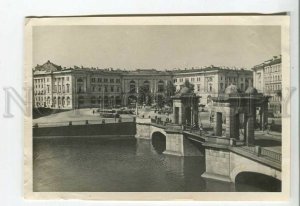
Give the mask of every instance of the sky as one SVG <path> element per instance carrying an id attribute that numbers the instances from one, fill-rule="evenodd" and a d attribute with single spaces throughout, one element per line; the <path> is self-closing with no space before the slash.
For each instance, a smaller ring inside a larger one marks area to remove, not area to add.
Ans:
<path id="1" fill-rule="evenodd" d="M 280 44 L 281 40 L 280 30 L 280 26 L 206 26 L 202 25 L 190 26 L 168 26 L 164 25 L 158 26 L 148 26 L 37 26 L 33 28 L 33 66 L 42 64 L 49 60 L 56 64 L 66 67 L 80 66 L 106 68 L 110 67 L 130 70 L 137 69 L 150 69 L 154 68 L 160 70 L 179 68 L 201 67 L 210 65 L 232 67 L 251 69 L 252 67 L 280 54 L 281 48 Z"/>

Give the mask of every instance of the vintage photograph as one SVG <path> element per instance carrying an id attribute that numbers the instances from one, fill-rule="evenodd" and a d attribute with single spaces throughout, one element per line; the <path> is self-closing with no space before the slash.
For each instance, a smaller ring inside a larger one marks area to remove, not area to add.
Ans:
<path id="1" fill-rule="evenodd" d="M 115 192 L 119 193 L 134 192 L 138 196 L 140 192 L 160 192 L 162 199 L 164 193 L 180 192 L 183 196 L 191 192 L 200 196 L 210 192 L 217 194 L 245 192 L 260 201 L 261 194 L 281 195 L 289 186 L 289 104 L 288 100 L 289 86 L 289 57 L 287 35 L 287 16 L 234 17 L 204 17 L 102 17 L 52 18 L 26 19 L 27 82 L 32 88 L 32 116 L 26 120 L 25 154 L 25 186 L 33 193 L 98 193 Z"/>

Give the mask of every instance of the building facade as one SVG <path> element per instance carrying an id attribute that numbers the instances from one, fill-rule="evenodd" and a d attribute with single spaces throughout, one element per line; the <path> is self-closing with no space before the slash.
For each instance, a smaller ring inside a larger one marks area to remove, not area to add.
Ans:
<path id="1" fill-rule="evenodd" d="M 253 80 L 253 72 L 249 70 L 239 69 L 232 69 L 216 67 L 212 65 L 212 66 L 200 69 L 196 69 L 180 71 L 175 71 L 173 77 L 174 85 L 176 86 L 176 90 L 180 90 L 183 86 L 186 80 L 194 85 L 194 91 L 199 97 L 201 95 L 200 104 L 205 105 L 211 102 L 211 97 L 217 97 L 221 94 L 224 94 L 226 88 L 230 85 L 236 85 L 238 89 L 242 92 L 246 90 L 248 86 L 252 84 Z"/>
<path id="2" fill-rule="evenodd" d="M 277 56 L 274 56 L 273 58 L 253 67 L 252 70 L 254 71 L 253 75 L 254 81 L 254 86 L 258 91 L 259 92 L 264 94 L 270 96 L 269 103 L 269 110 L 276 114 L 281 114 L 282 106 L 281 107 L 282 97 L 282 60 L 281 55 Z"/>
<path id="3" fill-rule="evenodd" d="M 158 71 L 154 69 L 148 70 L 143 70 L 139 69 L 132 71 L 76 67 L 72 68 L 63 68 L 48 61 L 42 65 L 37 65 L 34 69 L 33 81 L 34 93 L 34 108 L 43 107 L 59 109 L 70 109 L 87 107 L 102 108 L 121 106 L 134 106 L 141 86 L 147 87 L 154 97 L 153 101 L 155 102 L 159 96 L 164 96 L 167 84 L 172 81 L 178 92 L 183 86 L 186 80 L 194 85 L 194 91 L 196 95 L 201 96 L 201 100 L 200 104 L 205 105 L 209 103 L 212 97 L 217 97 L 224 92 L 227 87 L 232 84 L 237 86 L 241 91 L 245 91 L 252 83 L 253 79 L 252 71 L 241 69 L 229 69 L 211 66 L 205 68 L 168 71 Z"/>

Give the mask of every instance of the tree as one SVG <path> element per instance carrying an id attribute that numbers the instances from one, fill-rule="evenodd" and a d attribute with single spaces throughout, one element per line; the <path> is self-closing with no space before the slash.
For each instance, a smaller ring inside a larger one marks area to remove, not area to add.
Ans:
<path id="1" fill-rule="evenodd" d="M 172 81 L 168 81 L 165 92 L 165 101 L 164 101 L 166 105 L 171 106 L 172 106 L 172 101 L 171 97 L 175 94 L 176 88 Z"/>
<path id="2" fill-rule="evenodd" d="M 157 98 L 157 105 L 160 109 L 161 108 L 165 105 L 165 99 L 163 95 L 158 95 Z"/>
<path id="3" fill-rule="evenodd" d="M 139 87 L 138 96 L 138 104 L 143 105 L 141 104 L 151 105 L 152 101 L 153 98 L 148 86 L 147 86 L 143 85 L 145 86 L 141 86 Z"/>

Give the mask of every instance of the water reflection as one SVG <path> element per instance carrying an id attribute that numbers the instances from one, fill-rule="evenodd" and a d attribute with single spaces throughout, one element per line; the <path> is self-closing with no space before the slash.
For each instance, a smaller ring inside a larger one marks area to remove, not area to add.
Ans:
<path id="1" fill-rule="evenodd" d="M 200 178 L 205 169 L 205 160 L 204 156 L 190 157 L 178 157 L 161 154 L 152 144 L 150 140 L 137 140 L 133 137 L 131 138 L 115 138 L 111 139 L 97 138 L 66 138 L 34 139 L 33 144 L 33 187 L 34 191 L 53 192 L 114 192 L 161 192 L 216 191 L 235 191 L 235 187 L 232 183 L 228 183 Z"/>

